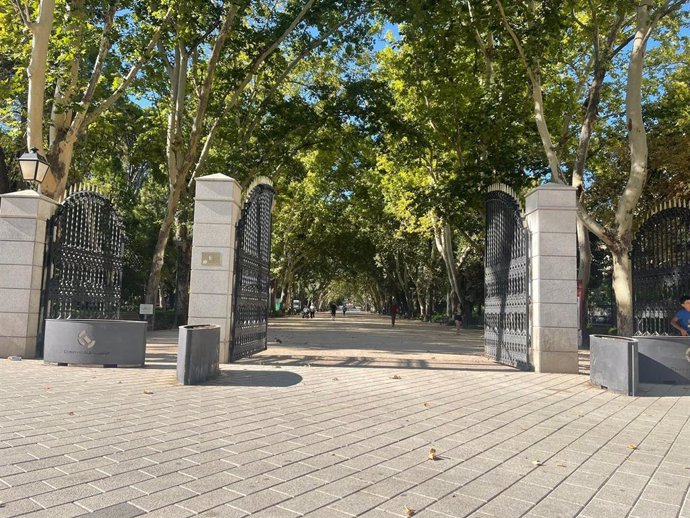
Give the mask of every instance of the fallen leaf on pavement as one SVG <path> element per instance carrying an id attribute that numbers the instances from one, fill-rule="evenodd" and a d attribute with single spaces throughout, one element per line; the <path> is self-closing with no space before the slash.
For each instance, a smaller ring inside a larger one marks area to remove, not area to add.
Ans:
<path id="1" fill-rule="evenodd" d="M 415 510 L 405 505 L 404 508 L 405 516 L 410 517 L 414 516 L 415 514 Z"/>
<path id="2" fill-rule="evenodd" d="M 146 394 L 150 395 L 153 394 L 153 391 L 148 390 L 144 390 L 143 393 Z"/>
<path id="3" fill-rule="evenodd" d="M 541 466 L 544 464 L 539 460 L 533 460 L 532 463 L 533 464 L 536 466 Z"/>
<path id="4" fill-rule="evenodd" d="M 637 445 L 633 444 L 630 444 L 626 447 L 632 450 L 634 450 L 638 449 Z"/>
<path id="5" fill-rule="evenodd" d="M 437 452 L 435 448 L 431 448 L 429 451 L 429 453 L 428 458 L 431 460 L 439 460 L 439 457 L 437 456 Z"/>
<path id="6" fill-rule="evenodd" d="M 401 377 L 400 376 L 396 374 L 396 375 L 391 376 L 391 379 L 401 379 Z"/>

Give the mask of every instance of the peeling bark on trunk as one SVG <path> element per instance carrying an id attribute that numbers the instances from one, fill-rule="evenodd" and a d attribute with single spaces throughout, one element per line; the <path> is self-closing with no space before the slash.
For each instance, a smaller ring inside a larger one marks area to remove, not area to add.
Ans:
<path id="1" fill-rule="evenodd" d="M 612 286 L 616 297 L 617 311 L 617 334 L 621 336 L 633 336 L 632 292 L 631 261 L 627 249 L 612 252 L 613 264 Z"/>
<path id="2" fill-rule="evenodd" d="M 27 118 L 27 148 L 37 148 L 41 154 L 45 154 L 43 143 L 43 117 L 48 47 L 54 18 L 55 0 L 41 0 L 37 21 L 29 25 L 32 32 L 32 51 L 29 65 L 27 69 L 28 83 Z"/>
<path id="3" fill-rule="evenodd" d="M 579 300 L 579 325 L 582 335 L 582 345 L 587 348 L 589 344 L 589 337 L 587 331 L 588 286 L 590 279 L 592 258 L 589 234 L 588 230 L 582 221 L 577 219 L 577 234 L 579 254 L 578 274 L 578 278 L 581 288 L 581 296 Z"/>
<path id="4" fill-rule="evenodd" d="M 188 316 L 191 263 L 192 242 L 188 234 L 186 225 L 179 225 L 177 229 L 175 242 L 177 255 L 176 290 L 175 303 L 176 317 L 178 325 L 182 325 L 186 324 Z"/>

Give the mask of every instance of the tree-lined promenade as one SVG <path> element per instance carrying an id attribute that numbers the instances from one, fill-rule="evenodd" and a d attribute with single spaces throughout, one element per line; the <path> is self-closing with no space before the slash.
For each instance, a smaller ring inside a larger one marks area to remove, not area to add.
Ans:
<path id="1" fill-rule="evenodd" d="M 333 1 L 327 0 L 221 2 L 44 0 L 9 0 L 0 6 L 0 193 L 22 188 L 15 159 L 33 146 L 48 159 L 52 171 L 42 193 L 58 200 L 69 186 L 88 180 L 96 183 L 124 209 L 131 250 L 123 297 L 132 307 L 145 300 L 173 307 L 183 320 L 187 310 L 194 178 L 204 174 L 226 173 L 248 186 L 259 175 L 273 179 L 278 197 L 274 212 L 273 273 L 275 293 L 286 311 L 295 299 L 324 306 L 333 300 L 352 300 L 385 312 L 395 296 L 403 314 L 428 319 L 446 317 L 457 307 L 469 318 L 479 313 L 483 298 L 483 195 L 489 185 L 502 181 L 521 193 L 547 180 L 578 188 L 579 279 L 587 286 L 592 255 L 590 235 L 609 258 L 620 334 L 632 334 L 631 267 L 629 257 L 633 234 L 643 215 L 662 200 L 690 197 L 688 6 L 682 1 L 512 3 L 496 0 L 380 3 L 374 0 Z"/>

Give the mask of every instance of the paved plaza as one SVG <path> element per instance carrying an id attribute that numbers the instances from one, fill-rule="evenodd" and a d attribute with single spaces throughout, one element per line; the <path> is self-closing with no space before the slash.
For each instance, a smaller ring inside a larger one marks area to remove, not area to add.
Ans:
<path id="1" fill-rule="evenodd" d="M 276 319 L 269 329 L 271 348 L 251 359 L 223 367 L 220 378 L 201 386 L 179 386 L 175 380 L 174 332 L 152 334 L 145 369 L 57 367 L 35 360 L 0 360 L 0 516 L 78 516 L 127 517 L 145 514 L 170 518 L 198 515 L 221 517 L 374 517 L 416 516 L 434 518 L 467 516 L 534 517 L 690 517 L 690 398 L 686 387 L 642 385 L 642 397 L 624 397 L 590 386 L 588 376 L 526 373 L 495 364 L 482 357 L 480 332 L 467 330 L 458 338 L 450 327 L 401 320 L 393 330 L 386 318 L 352 313 L 333 322 L 321 313 L 313 322 L 295 318 Z"/>

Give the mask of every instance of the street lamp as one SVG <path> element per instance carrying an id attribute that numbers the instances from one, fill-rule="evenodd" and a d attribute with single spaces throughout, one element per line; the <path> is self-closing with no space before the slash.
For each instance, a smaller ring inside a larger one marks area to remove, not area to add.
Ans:
<path id="1" fill-rule="evenodd" d="M 30 151 L 25 153 L 18 159 L 23 177 L 25 181 L 33 181 L 40 185 L 43 181 L 50 167 L 46 159 L 38 153 L 38 149 L 34 147 Z"/>

